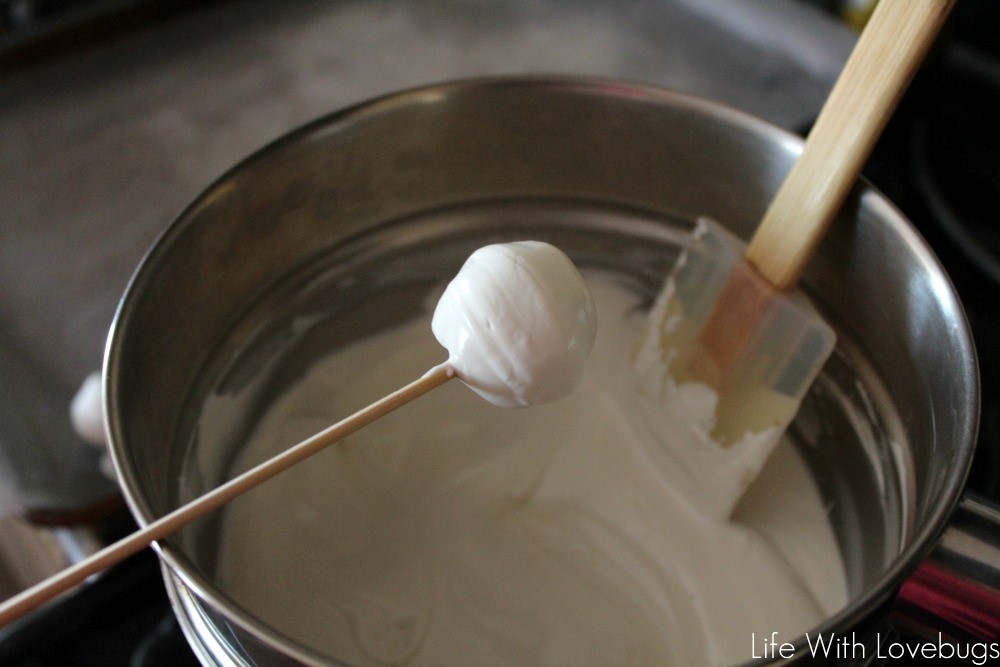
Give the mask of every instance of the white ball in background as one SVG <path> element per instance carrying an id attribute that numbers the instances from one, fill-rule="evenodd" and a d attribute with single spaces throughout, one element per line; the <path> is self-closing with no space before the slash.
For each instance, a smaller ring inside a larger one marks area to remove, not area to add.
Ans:
<path id="1" fill-rule="evenodd" d="M 87 376 L 70 404 L 70 419 L 75 432 L 85 441 L 96 446 L 105 446 L 107 441 L 103 417 L 101 372 L 94 372 Z"/>

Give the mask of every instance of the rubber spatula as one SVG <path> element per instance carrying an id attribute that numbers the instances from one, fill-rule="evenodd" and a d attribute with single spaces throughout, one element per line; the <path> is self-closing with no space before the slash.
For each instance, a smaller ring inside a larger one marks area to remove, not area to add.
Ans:
<path id="1" fill-rule="evenodd" d="M 655 351 L 670 400 L 693 403 L 681 395 L 693 387 L 711 388 L 719 398 L 710 423 L 701 425 L 704 447 L 668 447 L 678 481 L 710 514 L 726 518 L 764 464 L 798 409 L 799 403 L 833 349 L 835 337 L 831 329 L 794 287 L 857 177 L 876 140 L 953 4 L 953 0 L 880 0 L 805 142 L 803 151 L 779 189 L 748 247 L 713 221 L 699 220 L 691 243 L 682 254 L 654 311 L 655 332 L 645 344 Z"/>

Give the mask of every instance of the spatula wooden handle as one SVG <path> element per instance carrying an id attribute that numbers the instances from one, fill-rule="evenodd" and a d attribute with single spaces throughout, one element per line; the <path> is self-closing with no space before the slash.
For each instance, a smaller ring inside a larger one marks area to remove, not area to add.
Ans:
<path id="1" fill-rule="evenodd" d="M 780 290 L 794 286 L 854 182 L 876 141 L 952 6 L 955 0 L 881 0 L 856 45 L 807 139 L 802 153 L 773 200 L 747 249 L 745 256 L 770 283 Z"/>

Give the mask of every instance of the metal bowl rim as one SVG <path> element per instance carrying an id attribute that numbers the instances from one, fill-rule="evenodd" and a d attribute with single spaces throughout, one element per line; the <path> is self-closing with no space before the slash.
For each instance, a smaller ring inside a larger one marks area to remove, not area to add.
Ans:
<path id="1" fill-rule="evenodd" d="M 701 97 L 644 83 L 613 79 L 565 76 L 501 76 L 465 79 L 421 86 L 383 95 L 325 115 L 278 138 L 243 159 L 208 186 L 156 239 L 131 277 L 114 316 L 107 341 L 103 371 L 103 405 L 112 461 L 129 510 L 143 527 L 157 518 L 139 488 L 125 448 L 121 417 L 115 409 L 120 391 L 115 381 L 136 302 L 155 273 L 157 266 L 168 258 L 173 240 L 185 232 L 199 208 L 212 198 L 213 193 L 256 162 L 285 147 L 309 140 L 310 136 L 343 129 L 388 110 L 397 110 L 459 95 L 509 88 L 569 91 L 573 94 L 614 99 L 624 96 L 632 100 L 690 111 L 765 137 L 797 155 L 801 150 L 803 139 L 782 128 L 743 111 Z M 969 390 L 960 409 L 961 457 L 950 465 L 934 508 L 875 586 L 850 601 L 847 606 L 808 632 L 812 635 L 842 632 L 856 625 L 893 596 L 901 584 L 934 547 L 962 495 L 974 451 L 979 415 L 979 378 L 974 344 L 965 314 L 953 286 L 933 252 L 900 211 L 863 177 L 858 186 L 864 205 L 878 207 L 879 216 L 903 240 L 923 269 L 938 278 L 945 309 L 956 319 L 955 340 L 963 366 L 955 371 Z M 311 649 L 283 635 L 246 611 L 216 588 L 179 549 L 164 540 L 156 545 L 158 554 L 181 583 L 190 589 L 199 599 L 261 641 L 306 664 L 316 664 L 317 654 Z M 805 634 L 794 640 L 797 657 L 808 653 Z"/>

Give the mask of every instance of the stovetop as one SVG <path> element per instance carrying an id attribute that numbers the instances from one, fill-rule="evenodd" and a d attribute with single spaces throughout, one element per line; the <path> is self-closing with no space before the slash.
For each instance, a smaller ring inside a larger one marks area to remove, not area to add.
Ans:
<path id="1" fill-rule="evenodd" d="M 1000 41 L 991 35 L 980 35 L 980 26 L 972 25 L 931 56 L 898 109 L 863 172 L 913 222 L 942 262 L 964 305 L 976 343 L 982 386 L 982 406 L 978 445 L 970 475 L 968 487 L 1000 503 L 1000 344 L 1000 234 L 996 207 L 1000 197 L 1000 130 L 995 119 L 1000 118 Z M 993 19 L 1000 19 L 1000 7 L 993 8 Z M 962 22 L 952 28 L 953 32 L 966 27 Z M 973 17 L 955 16 L 971 23 Z"/>
<path id="2" fill-rule="evenodd" d="M 199 665 L 176 621 L 164 591 L 158 559 L 152 551 L 146 550 L 106 572 L 98 580 L 8 629 L 0 645 L 0 665 L 15 667 L 195 667 Z"/>

